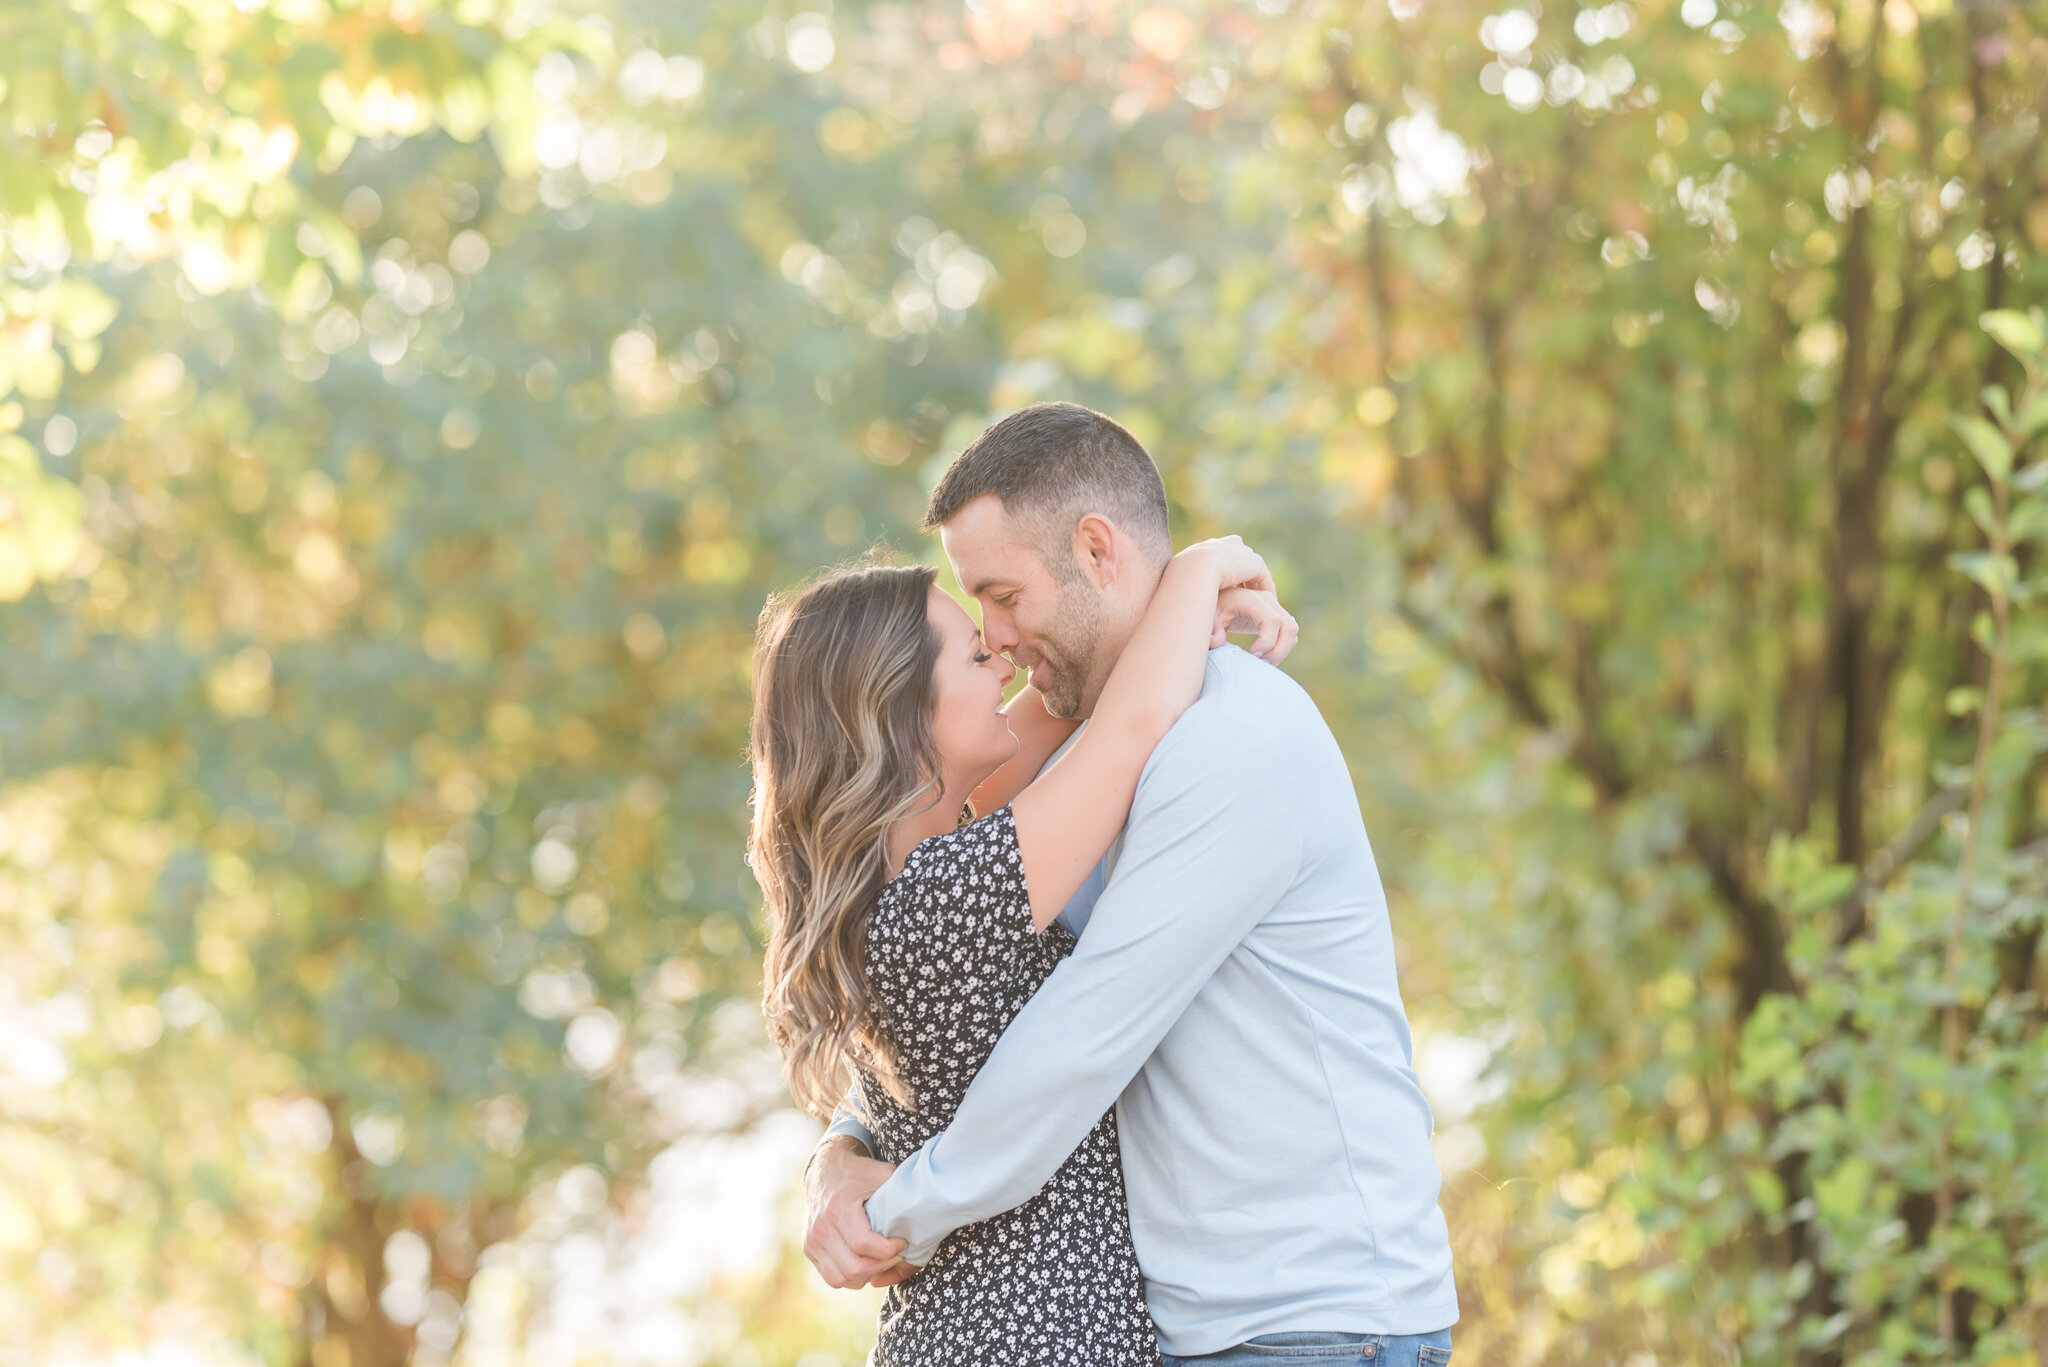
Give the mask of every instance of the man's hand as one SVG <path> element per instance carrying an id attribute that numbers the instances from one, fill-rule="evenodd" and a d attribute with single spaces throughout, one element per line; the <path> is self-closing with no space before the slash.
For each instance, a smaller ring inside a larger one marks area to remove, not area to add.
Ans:
<path id="1" fill-rule="evenodd" d="M 828 1140 L 816 1153 L 805 1176 L 806 1218 L 804 1253 L 828 1285 L 838 1289 L 893 1285 L 917 1271 L 899 1258 L 906 1241 L 881 1237 L 871 1229 L 863 1204 L 892 1174 L 895 1166 L 871 1159 L 857 1140 L 841 1134 Z"/>

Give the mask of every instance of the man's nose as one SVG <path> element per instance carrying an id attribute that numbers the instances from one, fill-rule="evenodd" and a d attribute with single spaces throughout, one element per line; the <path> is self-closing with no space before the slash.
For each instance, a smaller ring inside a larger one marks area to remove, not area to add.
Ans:
<path id="1" fill-rule="evenodd" d="M 1006 654 L 1020 643 L 1020 637 L 1009 614 L 985 608 L 982 632 L 986 649 L 999 654 Z"/>

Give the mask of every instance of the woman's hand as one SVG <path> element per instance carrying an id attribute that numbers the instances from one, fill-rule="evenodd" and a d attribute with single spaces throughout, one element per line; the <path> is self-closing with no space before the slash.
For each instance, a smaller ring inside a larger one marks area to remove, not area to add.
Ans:
<path id="1" fill-rule="evenodd" d="M 1274 591 L 1274 582 L 1263 558 L 1244 544 L 1240 537 L 1231 535 L 1193 544 L 1179 552 L 1174 559 L 1205 562 L 1213 566 L 1218 576 L 1219 589 L 1243 587 L 1270 593 Z"/>
<path id="2" fill-rule="evenodd" d="M 1259 555 L 1235 535 L 1194 543 L 1176 556 L 1208 564 L 1217 575 L 1219 594 L 1210 644 L 1212 649 L 1224 644 L 1227 632 L 1251 632 L 1257 635 L 1250 653 L 1275 665 L 1284 660 L 1298 641 L 1298 623 L 1279 603 L 1269 569 Z"/>
<path id="3" fill-rule="evenodd" d="M 1297 620 L 1281 606 L 1276 596 L 1270 591 L 1237 587 L 1226 589 L 1219 595 L 1216 618 L 1210 643 L 1211 650 L 1224 644 L 1228 632 L 1255 632 L 1257 638 L 1249 649 L 1251 654 L 1272 664 L 1281 664 L 1298 642 L 1299 630 Z"/>

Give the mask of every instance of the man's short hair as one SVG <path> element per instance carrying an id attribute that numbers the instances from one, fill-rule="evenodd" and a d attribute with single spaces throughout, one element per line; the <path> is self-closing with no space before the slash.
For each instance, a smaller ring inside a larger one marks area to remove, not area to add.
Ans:
<path id="1" fill-rule="evenodd" d="M 1163 561 L 1172 555 L 1166 496 L 1160 473 L 1146 450 L 1125 428 L 1103 414 L 1069 402 L 1045 402 L 1022 408 L 990 426 L 953 460 L 932 493 L 923 524 L 927 532 L 940 528 L 968 503 L 986 494 L 995 494 L 1009 515 L 1033 523 L 1055 569 L 1066 563 L 1056 552 L 1082 517 L 1094 512 L 1105 516 Z"/>

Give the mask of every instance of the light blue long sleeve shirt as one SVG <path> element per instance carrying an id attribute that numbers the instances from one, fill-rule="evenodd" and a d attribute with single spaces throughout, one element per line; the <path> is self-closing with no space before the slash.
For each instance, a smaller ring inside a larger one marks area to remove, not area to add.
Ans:
<path id="1" fill-rule="evenodd" d="M 1416 1334 L 1447 1328 L 1458 1314 L 1431 1140 L 1432 1118 L 1416 1077 L 1385 899 L 1343 755 L 1312 701 L 1287 675 L 1231 646 L 1211 652 L 1203 691 L 1146 764 L 1120 845 L 1061 915 L 1080 942 L 1007 1029 L 945 1130 L 908 1159 L 866 1205 L 876 1230 L 908 1241 L 905 1258 L 922 1264 L 950 1231 L 1009 1209 L 1032 1197 L 1114 1103 L 1134 1241 L 1164 1351 L 1185 1356 L 1215 1352 L 1261 1334 L 1292 1331 Z M 855 1120 L 843 1118 L 833 1129 L 868 1139 Z"/>

